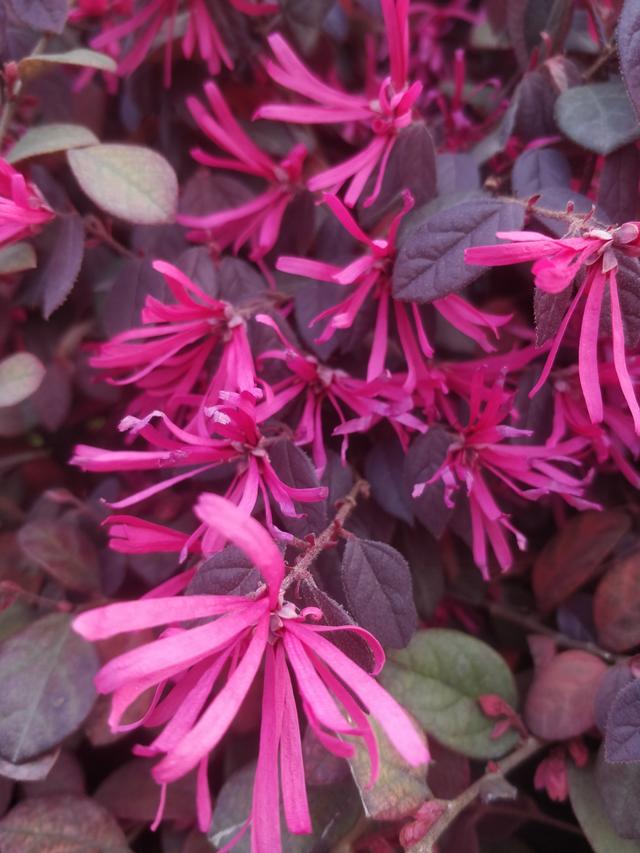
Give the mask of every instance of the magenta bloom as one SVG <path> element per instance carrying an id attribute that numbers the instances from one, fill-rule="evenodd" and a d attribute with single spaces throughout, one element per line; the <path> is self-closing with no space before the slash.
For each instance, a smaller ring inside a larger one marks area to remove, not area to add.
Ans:
<path id="1" fill-rule="evenodd" d="M 237 462 L 236 472 L 226 493 L 228 499 L 239 506 L 248 517 L 261 494 L 264 500 L 264 509 L 269 528 L 274 534 L 287 538 L 274 524 L 271 516 L 270 497 L 278 504 L 283 514 L 290 517 L 300 517 L 293 502 L 307 503 L 323 500 L 328 493 L 325 487 L 298 488 L 285 484 L 276 474 L 268 455 L 269 440 L 263 436 L 257 421 L 256 398 L 260 391 L 246 392 L 237 393 L 225 392 L 221 394 L 222 403 L 206 411 L 209 436 L 181 428 L 161 411 L 153 411 L 144 418 L 128 416 L 120 423 L 119 430 L 141 435 L 154 449 L 113 451 L 85 445 L 78 445 L 70 462 L 87 471 L 134 471 L 183 468 L 187 470 L 135 493 L 110 505 L 117 509 L 127 508 L 191 478 L 204 473 L 225 462 Z M 209 534 L 203 525 L 181 546 L 184 556 L 195 540 L 203 537 L 202 548 L 204 553 L 212 553 L 220 547 L 219 537 Z M 144 526 L 127 531 L 127 538 L 133 536 L 140 550 L 147 551 L 148 529 Z M 163 536 L 164 550 L 173 550 L 171 537 L 166 532 Z M 160 430 L 151 424 L 159 419 L 164 429 Z"/>
<path id="2" fill-rule="evenodd" d="M 210 80 L 205 86 L 205 91 L 213 116 L 194 96 L 187 99 L 189 109 L 200 129 L 218 146 L 228 153 L 230 157 L 212 155 L 199 148 L 191 150 L 192 155 L 198 162 L 211 167 L 230 170 L 264 179 L 269 186 L 265 191 L 247 203 L 227 210 L 217 210 L 204 216 L 180 215 L 177 220 L 182 224 L 197 230 L 188 236 L 201 241 L 215 240 L 221 250 L 232 244 L 235 253 L 248 241 L 251 246 L 251 257 L 255 260 L 260 259 L 272 249 L 279 235 L 281 224 L 286 208 L 302 187 L 301 182 L 302 170 L 307 151 L 303 145 L 295 145 L 284 159 L 277 163 L 257 146 L 242 129 L 230 111 L 216 84 Z"/>
<path id="3" fill-rule="evenodd" d="M 602 423 L 594 423 L 589 416 L 580 387 L 576 367 L 567 368 L 552 374 L 554 401 L 553 430 L 546 444 L 553 445 L 563 440 L 566 435 L 576 435 L 588 440 L 599 465 L 611 467 L 620 472 L 632 486 L 640 490 L 640 474 L 629 458 L 637 460 L 640 455 L 640 438 L 636 432 L 629 410 L 622 404 L 619 386 L 613 363 L 600 363 L 600 380 L 604 395 Z M 640 366 L 638 356 L 629 361 L 635 385 L 637 384 Z"/>
<path id="4" fill-rule="evenodd" d="M 535 394 L 546 381 L 570 321 L 582 303 L 582 319 L 578 352 L 578 362 L 580 381 L 589 416 L 595 424 L 601 422 L 604 416 L 599 371 L 598 347 L 601 309 L 607 293 L 610 307 L 613 361 L 620 387 L 632 415 L 636 430 L 640 435 L 640 409 L 625 358 L 624 328 L 617 279 L 618 264 L 614 249 L 635 257 L 639 255 L 640 229 L 637 223 L 628 223 L 617 228 L 588 230 L 583 236 L 555 239 L 536 232 L 499 232 L 497 236 L 510 242 L 503 245 L 474 247 L 464 251 L 467 263 L 488 266 L 508 265 L 533 260 L 534 284 L 546 293 L 557 294 L 572 286 L 579 272 L 583 270 L 584 275 L 556 333 L 541 375 L 531 394 Z"/>
<path id="5" fill-rule="evenodd" d="M 150 744 L 136 748 L 138 754 L 161 757 L 152 774 L 164 791 L 155 825 L 159 824 L 166 785 L 198 767 L 197 805 L 200 829 L 208 829 L 212 817 L 207 778 L 208 757 L 224 737 L 256 677 L 262 680 L 262 707 L 259 752 L 249 819 L 254 853 L 276 853 L 280 848 L 280 791 L 288 830 L 296 834 L 312 831 L 306 792 L 298 712 L 294 692 L 295 684 L 309 725 L 326 749 L 344 758 L 354 754 L 354 746 L 343 737 L 360 738 L 369 754 L 372 784 L 379 773 L 378 747 L 370 719 L 375 719 L 405 761 L 414 767 L 426 762 L 429 756 L 423 739 L 398 703 L 369 675 L 327 639 L 326 634 L 349 631 L 364 639 L 374 655 L 376 675 L 384 661 L 384 652 L 374 637 L 356 626 L 333 627 L 316 623 L 323 615 L 316 607 L 300 611 L 284 598 L 285 567 L 281 553 L 265 530 L 220 496 L 202 494 L 195 511 L 203 522 L 242 549 L 260 571 L 266 584 L 252 597 L 210 596 L 148 597 L 135 602 L 113 604 L 78 616 L 73 623 L 76 631 L 93 642 L 122 633 L 168 625 L 159 638 L 107 662 L 95 678 L 98 691 L 114 695 L 109 723 L 116 732 L 142 726 L 163 728 Z M 144 716 L 132 725 L 122 724 L 122 716 L 131 703 L 152 687 L 156 691 Z"/>
<path id="6" fill-rule="evenodd" d="M 200 408 L 215 402 L 221 389 L 248 390 L 255 386 L 254 366 L 244 320 L 229 303 L 211 297 L 172 264 L 158 260 L 152 266 L 162 274 L 176 302 L 168 305 L 148 294 L 141 315 L 143 326 L 119 333 L 100 347 L 90 360 L 91 366 L 108 372 L 107 381 L 115 385 L 136 384 L 151 399 L 171 401 L 183 404 L 201 380 L 204 370 L 216 347 L 223 342 L 223 350 L 216 370 L 205 387 Z"/>
<path id="7" fill-rule="evenodd" d="M 581 509 L 600 507 L 582 498 L 587 480 L 580 480 L 566 472 L 559 464 L 578 465 L 574 456 L 588 447 L 588 440 L 575 438 L 548 446 L 506 443 L 505 440 L 531 435 L 531 431 L 515 428 L 504 423 L 513 409 L 513 396 L 504 392 L 499 383 L 485 388 L 483 374 L 475 373 L 469 401 L 469 418 L 465 427 L 454 421 L 451 407 L 447 409 L 457 434 L 450 446 L 445 460 L 430 480 L 414 485 L 413 495 L 418 498 L 429 485 L 441 479 L 445 488 L 445 504 L 454 507 L 453 497 L 459 486 L 465 486 L 470 512 L 473 556 L 485 579 L 489 579 L 489 550 L 493 551 L 500 567 L 504 572 L 512 566 L 513 558 L 507 534 L 512 533 L 520 550 L 526 549 L 526 539 L 513 525 L 496 501 L 491 484 L 501 485 L 519 497 L 533 502 L 548 494 L 558 494 L 568 503 Z"/>
<path id="8" fill-rule="evenodd" d="M 170 87 L 173 55 L 173 42 L 176 37 L 177 19 L 180 12 L 186 13 L 186 28 L 182 40 L 183 55 L 189 59 L 198 50 L 212 76 L 218 74 L 222 66 L 233 69 L 233 62 L 221 37 L 205 0 L 150 0 L 137 8 L 133 14 L 129 13 L 128 20 L 107 28 L 90 42 L 94 49 L 120 52 L 119 44 L 132 35 L 133 44 L 120 61 L 118 67 L 118 75 L 128 76 L 141 65 L 152 48 L 156 39 L 163 36 L 165 40 L 163 81 L 165 86 Z M 275 3 L 254 4 L 245 0 L 228 0 L 232 5 L 245 14 L 254 15 L 271 14 L 279 8 Z M 126 7 L 119 7 L 118 11 L 126 12 Z"/>
<path id="9" fill-rule="evenodd" d="M 352 377 L 344 371 L 320 364 L 314 356 L 303 354 L 286 339 L 273 319 L 266 315 L 257 315 L 256 320 L 272 327 L 284 345 L 283 350 L 270 350 L 260 353 L 259 360 L 276 359 L 285 363 L 292 374 L 271 387 L 266 386 L 266 399 L 259 407 L 261 420 L 271 417 L 296 398 L 304 395 L 304 406 L 295 433 L 296 443 L 303 446 L 310 444 L 316 469 L 320 476 L 324 470 L 327 460 L 322 424 L 322 410 L 325 400 L 331 404 L 343 427 L 342 458 L 345 463 L 348 444 L 349 425 L 344 406 L 357 416 L 357 432 L 364 432 L 382 418 L 388 418 L 397 430 L 404 426 L 423 430 L 423 424 L 410 414 L 413 404 L 410 396 L 399 383 L 390 377 L 382 376 L 372 382 Z"/>
<path id="10" fill-rule="evenodd" d="M 28 181 L 8 163 L 0 157 L 0 249 L 38 232 L 40 226 L 51 220 L 55 215 L 46 202 L 37 187 Z"/>
<path id="11" fill-rule="evenodd" d="M 409 0 L 381 0 L 385 24 L 391 74 L 381 82 L 377 99 L 372 100 L 365 95 L 348 94 L 323 82 L 307 68 L 279 33 L 269 36 L 269 42 L 276 59 L 266 61 L 266 69 L 272 79 L 283 87 L 307 98 L 310 103 L 262 105 L 255 114 L 259 117 L 301 124 L 339 124 L 355 122 L 365 123 L 373 133 L 373 138 L 365 148 L 345 162 L 314 175 L 306 184 L 311 191 L 327 190 L 335 194 L 347 180 L 349 184 L 344 201 L 350 208 L 357 202 L 371 176 L 377 173 L 373 191 L 364 203 L 368 206 L 374 202 L 379 193 L 388 160 L 400 130 L 410 125 L 413 120 L 413 107 L 422 90 L 422 83 L 408 83 L 409 28 L 408 24 Z"/>
<path id="12" fill-rule="evenodd" d="M 421 382 L 428 383 L 428 368 L 424 361 L 433 357 L 433 349 L 428 339 L 418 305 L 396 301 L 391 294 L 391 276 L 396 255 L 396 235 L 402 219 L 413 206 L 413 197 L 405 191 L 403 208 L 393 219 L 388 229 L 386 238 L 373 238 L 362 230 L 351 214 L 337 197 L 325 194 L 324 201 L 349 233 L 366 247 L 367 252 L 343 268 L 333 264 L 297 257 L 281 256 L 275 265 L 281 271 L 318 280 L 338 283 L 351 290 L 343 301 L 318 314 L 312 321 L 312 325 L 322 320 L 326 321 L 324 329 L 317 341 L 322 342 L 329 340 L 338 329 L 350 328 L 368 298 L 377 302 L 376 317 L 367 371 L 367 380 L 372 381 L 384 371 L 387 353 L 391 308 L 395 319 L 397 332 L 407 365 L 406 390 L 413 391 Z M 434 308 L 456 328 L 473 339 L 486 350 L 493 349 L 484 330 L 489 329 L 497 335 L 499 327 L 509 321 L 509 316 L 494 315 L 482 312 L 457 295 L 453 294 L 433 302 Z"/>

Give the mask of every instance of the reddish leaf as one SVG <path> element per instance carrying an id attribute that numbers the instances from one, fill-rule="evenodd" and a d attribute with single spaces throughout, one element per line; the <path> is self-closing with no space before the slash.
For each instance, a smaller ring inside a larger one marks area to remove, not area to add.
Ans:
<path id="1" fill-rule="evenodd" d="M 119 819 L 129 820 L 138 823 L 149 823 L 153 821 L 157 811 L 160 795 L 160 788 L 150 775 L 154 761 L 136 758 L 121 765 L 102 782 L 95 793 L 95 801 Z M 168 786 L 164 815 L 164 819 L 188 824 L 195 821 L 195 774 L 190 774 Z"/>
<path id="2" fill-rule="evenodd" d="M 562 529 L 549 541 L 536 560 L 533 570 L 533 588 L 538 604 L 543 611 L 551 611 L 597 575 L 603 562 L 629 528 L 630 522 L 626 514 L 616 511 L 587 511 L 576 515 L 563 525 Z"/>
<path id="3" fill-rule="evenodd" d="M 53 766 L 42 779 L 34 780 L 28 780 L 22 783 L 20 787 L 22 794 L 26 797 L 50 796 L 64 794 L 81 796 L 85 794 L 86 788 L 83 768 L 79 760 L 74 753 L 67 751 L 53 753 L 55 757 Z"/>
<path id="4" fill-rule="evenodd" d="M 640 553 L 634 553 L 627 557 L 620 559 L 599 583 L 594 600 L 594 617 L 599 639 L 602 645 L 615 651 L 625 651 L 640 644 Z"/>
<path id="5" fill-rule="evenodd" d="M 559 654 L 552 661 L 537 672 L 526 698 L 524 713 L 525 722 L 533 734 L 547 740 L 563 740 L 577 736 L 588 730 L 595 723 L 594 704 L 596 694 L 607 667 L 602 659 L 579 650 L 570 650 Z"/>
<path id="6" fill-rule="evenodd" d="M 3 853 L 79 853 L 83 851 L 102 851 L 110 853 L 130 853 L 124 834 L 112 816 L 98 804 L 87 798 L 67 795 L 28 799 L 14 807 L 0 822 L 0 848 Z"/>
<path id="7" fill-rule="evenodd" d="M 89 538 L 73 523 L 63 520 L 40 520 L 26 523 L 18 532 L 18 542 L 25 555 L 37 565 L 48 573 L 66 588 L 82 592 L 94 592 L 100 589 L 100 581 L 98 557 L 95 547 Z"/>

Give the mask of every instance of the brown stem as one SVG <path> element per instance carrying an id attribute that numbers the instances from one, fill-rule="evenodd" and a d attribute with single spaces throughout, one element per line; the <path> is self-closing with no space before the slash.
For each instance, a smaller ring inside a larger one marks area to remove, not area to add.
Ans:
<path id="1" fill-rule="evenodd" d="M 297 559 L 283 583 L 283 589 L 287 589 L 296 579 L 308 575 L 311 566 L 324 549 L 330 545 L 340 533 L 345 523 L 357 504 L 359 496 L 369 496 L 369 485 L 365 479 L 358 479 L 350 491 L 337 505 L 338 509 L 334 518 L 331 522 L 314 540 L 312 545 Z"/>
<path id="2" fill-rule="evenodd" d="M 22 81 L 18 79 L 12 92 L 7 94 L 4 104 L 0 113 L 0 149 L 14 115 L 22 87 Z M 39 55 L 45 50 L 49 36 L 45 32 L 37 42 L 29 55 L 31 57 Z"/>
<path id="3" fill-rule="evenodd" d="M 482 608 L 495 617 L 519 626 L 531 633 L 544 635 L 552 638 L 559 647 L 582 650 L 602 658 L 605 662 L 612 664 L 628 660 L 627 656 L 614 654 L 590 642 L 586 642 L 574 639 L 542 623 L 532 614 L 517 610 L 501 602 L 483 600 L 478 601 L 455 593 L 452 597 L 465 604 Z"/>
<path id="4" fill-rule="evenodd" d="M 523 744 L 496 765 L 496 769 L 488 772 L 470 786 L 457 797 L 445 804 L 445 810 L 414 849 L 415 853 L 435 853 L 438 841 L 459 815 L 481 796 L 483 790 L 488 782 L 500 779 L 518 767 L 547 745 L 546 743 L 530 736 Z"/>
<path id="5" fill-rule="evenodd" d="M 588 81 L 612 58 L 616 51 L 616 46 L 615 41 L 611 41 L 606 44 L 601 53 L 589 68 L 587 68 L 583 74 L 583 80 Z"/>
<path id="6" fill-rule="evenodd" d="M 96 238 L 109 246 L 118 254 L 124 257 L 136 260 L 139 256 L 121 243 L 110 233 L 108 229 L 100 219 L 92 214 L 89 214 L 84 217 L 84 222 L 86 233 Z"/>

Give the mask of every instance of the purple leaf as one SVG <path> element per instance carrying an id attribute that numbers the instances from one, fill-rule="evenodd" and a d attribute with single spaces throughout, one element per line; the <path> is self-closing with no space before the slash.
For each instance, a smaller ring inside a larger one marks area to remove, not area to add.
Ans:
<path id="1" fill-rule="evenodd" d="M 568 89 L 559 96 L 556 103 L 555 116 L 559 127 L 566 136 L 581 147 L 596 154 L 607 155 L 640 137 L 640 126 L 622 81 L 615 78 L 605 82 L 593 83 Z"/>
<path id="2" fill-rule="evenodd" d="M 9 0 L 10 6 L 16 18 L 23 24 L 36 31 L 60 34 L 63 30 L 67 19 L 68 11 L 68 0 Z"/>
<path id="3" fill-rule="evenodd" d="M 282 14 L 287 26 L 294 35 L 303 53 L 307 54 L 313 50 L 322 32 L 322 24 L 332 5 L 332 0 L 314 0 L 313 4 L 305 0 L 281 0 Z"/>
<path id="4" fill-rule="evenodd" d="M 0 757 L 15 763 L 26 761 L 55 746 L 79 727 L 89 712 L 95 699 L 93 680 L 98 668 L 98 658 L 94 647 L 72 631 L 69 616 L 61 614 L 51 614 L 40 619 L 6 641 L 0 649 L 0 682 L 3 686 L 0 696 Z"/>
<path id="5" fill-rule="evenodd" d="M 335 626 L 354 625 L 354 620 L 338 602 L 310 581 L 304 579 L 291 587 L 289 598 L 301 609 L 308 607 L 315 607 L 322 611 L 323 617 L 321 623 Z M 327 638 L 361 667 L 367 671 L 371 671 L 374 663 L 371 651 L 367 643 L 358 635 L 348 631 L 327 633 Z"/>
<path id="6" fill-rule="evenodd" d="M 525 73 L 514 95 L 516 110 L 514 125 L 514 134 L 525 141 L 533 141 L 542 136 L 557 136 L 557 127 L 554 115 L 554 109 L 557 98 L 557 91 L 553 84 L 547 69 L 543 67 Z"/>
<path id="7" fill-rule="evenodd" d="M 44 317 L 48 319 L 55 310 L 60 307 L 70 293 L 78 276 L 84 253 L 84 227 L 81 217 L 77 214 L 59 215 L 47 228 L 42 240 L 45 250 L 39 253 L 39 267 L 25 278 L 25 287 L 30 304 L 41 304 Z"/>
<path id="8" fill-rule="evenodd" d="M 401 195 L 403 190 L 409 190 L 414 198 L 415 208 L 420 207 L 436 196 L 436 162 L 435 149 L 432 137 L 425 125 L 414 123 L 400 132 L 391 152 L 378 198 L 370 207 L 364 207 L 364 202 L 360 206 L 360 220 L 365 230 L 375 225 L 385 213 L 401 206 Z M 371 179 L 363 194 L 364 199 L 373 188 L 375 180 Z"/>
<path id="9" fill-rule="evenodd" d="M 475 280 L 485 271 L 483 267 L 465 264 L 463 251 L 470 246 L 491 245 L 500 242 L 496 236 L 497 231 L 520 230 L 524 222 L 524 206 L 513 202 L 506 202 L 496 199 L 483 198 L 470 200 L 435 214 L 420 225 L 408 236 L 401 249 L 393 271 L 392 287 L 394 298 L 419 302 L 429 302 L 460 290 Z"/>
<path id="10" fill-rule="evenodd" d="M 640 0 L 625 0 L 620 16 L 617 33 L 618 51 L 622 76 L 632 103 L 640 118 Z"/>
<path id="11" fill-rule="evenodd" d="M 37 782 L 43 780 L 47 777 L 58 758 L 60 754 L 60 749 L 58 748 L 44 754 L 30 761 L 17 764 L 4 760 L 0 757 L 0 776 L 17 781 L 26 782 Z"/>
<path id="12" fill-rule="evenodd" d="M 460 192 L 476 191 L 480 189 L 480 174 L 477 163 L 471 155 L 464 153 L 443 153 L 436 156 L 437 184 L 438 196 L 449 195 Z"/>
<path id="13" fill-rule="evenodd" d="M 199 564 L 195 574 L 186 590 L 187 594 L 222 595 L 247 595 L 256 590 L 260 582 L 260 574 L 243 552 L 234 546 L 227 546 L 221 551 L 212 555 Z"/>
<path id="14" fill-rule="evenodd" d="M 623 318 L 626 345 L 630 348 L 636 347 L 640 341 L 640 294 L 637 283 L 640 279 L 640 259 L 628 257 L 621 253 L 617 253 L 618 263 L 617 278 L 620 302 Z"/>
<path id="15" fill-rule="evenodd" d="M 226 256 L 221 262 L 218 269 L 219 293 L 219 298 L 227 301 L 238 308 L 257 300 L 264 301 L 264 292 L 267 286 L 263 277 L 248 263 L 238 258 Z"/>
<path id="16" fill-rule="evenodd" d="M 604 744 L 606 760 L 615 763 L 640 762 L 640 681 L 635 679 L 618 692 L 612 702 L 606 721 L 606 728 Z"/>
<path id="17" fill-rule="evenodd" d="M 598 790 L 603 801 L 607 815 L 616 832 L 623 838 L 632 839 L 640 839 L 640 811 L 637 806 L 640 795 L 640 762 L 612 763 L 606 760 L 604 744 L 599 751 L 595 768 L 595 775 Z M 621 843 L 608 848 L 614 853 L 626 852 L 633 853 L 637 850 L 637 844 L 625 846 Z"/>
<path id="18" fill-rule="evenodd" d="M 557 332 L 571 300 L 571 287 L 557 294 L 550 294 L 535 287 L 534 294 L 534 313 L 536 333 L 536 345 L 541 346 L 547 341 L 554 337 Z"/>
<path id="19" fill-rule="evenodd" d="M 513 191 L 520 197 L 525 198 L 539 192 L 545 187 L 569 186 L 571 178 L 571 168 L 568 160 L 562 152 L 549 148 L 526 150 L 516 159 L 511 176 Z"/>
<path id="20" fill-rule="evenodd" d="M 107 297 L 102 315 L 106 334 L 111 337 L 121 332 L 140 325 L 140 314 L 146 298 L 149 294 L 163 300 L 168 290 L 162 276 L 152 268 L 149 259 L 130 259 L 123 263 Z"/>
<path id="21" fill-rule="evenodd" d="M 413 598 L 411 576 L 408 564 L 399 552 L 385 543 L 353 538 L 347 541 L 341 568 L 341 573 L 350 611 L 358 623 L 375 635 L 385 647 L 402 648 L 408 644 L 417 626 L 417 615 Z"/>
<path id="22" fill-rule="evenodd" d="M 282 438 L 269 447 L 269 457 L 276 474 L 286 485 L 298 488 L 317 488 L 321 485 L 311 461 L 305 452 L 288 440 Z M 324 528 L 328 521 L 326 500 L 301 504 L 296 503 L 297 511 L 304 516 L 297 519 L 283 515 L 277 503 L 274 503 L 274 510 L 279 516 L 284 528 L 302 538 L 310 532 L 318 532 Z"/>
<path id="23" fill-rule="evenodd" d="M 192 247 L 183 252 L 176 261 L 176 266 L 191 279 L 210 297 L 217 298 L 219 293 L 219 271 L 212 260 L 210 251 L 203 247 Z"/>
<path id="24" fill-rule="evenodd" d="M 607 211 L 612 222 L 621 223 L 637 219 L 639 210 L 638 195 L 638 186 L 640 182 L 640 153 L 635 145 L 631 144 L 619 149 L 606 157 L 600 177 L 598 189 L 598 206 Z"/>
<path id="25" fill-rule="evenodd" d="M 603 678 L 596 696 L 594 706 L 596 723 L 603 735 L 606 731 L 609 712 L 618 694 L 635 679 L 627 662 L 623 662 L 610 667 Z"/>
<path id="26" fill-rule="evenodd" d="M 418 483 L 427 482 L 444 462 L 453 437 L 443 428 L 435 425 L 425 434 L 417 437 L 413 442 L 405 458 L 403 481 L 407 495 L 412 495 L 413 487 Z M 412 498 L 411 503 L 415 515 L 436 539 L 440 538 L 445 530 L 453 512 L 453 507 L 447 507 L 444 500 L 444 485 L 440 479 L 426 486 L 420 497 Z"/>
<path id="27" fill-rule="evenodd" d="M 26 556 L 66 588 L 81 592 L 94 592 L 100 590 L 100 578 L 97 552 L 92 542 L 80 528 L 69 521 L 40 519 L 24 524 L 18 534 L 18 543 Z"/>
<path id="28" fill-rule="evenodd" d="M 369 452 L 365 461 L 365 476 L 371 486 L 373 497 L 382 508 L 391 515 L 409 524 L 413 523 L 413 516 L 410 499 L 397 476 L 397 472 L 402 470 L 405 455 L 398 440 L 393 437 L 387 436 L 385 440 L 378 441 Z"/>

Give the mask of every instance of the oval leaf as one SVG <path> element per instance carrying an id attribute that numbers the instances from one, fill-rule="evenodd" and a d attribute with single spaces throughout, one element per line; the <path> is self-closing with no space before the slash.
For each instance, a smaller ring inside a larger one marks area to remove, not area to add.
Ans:
<path id="1" fill-rule="evenodd" d="M 70 795 L 37 797 L 22 801 L 9 812 L 0 822 L 0 849 L 5 853 L 76 853 L 83 851 L 99 851 L 103 853 L 131 853 L 125 836 L 113 817 L 101 806 L 88 798 Z"/>
<path id="2" fill-rule="evenodd" d="M 55 746 L 77 729 L 90 711 L 96 695 L 93 680 L 98 667 L 96 650 L 71 630 L 70 617 L 63 614 L 52 614 L 41 619 L 7 640 L 0 648 L 0 682 L 3 686 L 0 696 L 0 757 L 15 763 L 26 761 Z"/>
<path id="3" fill-rule="evenodd" d="M 543 611 L 550 611 L 569 598 L 579 589 L 595 577 L 604 561 L 630 527 L 629 517 L 624 513 L 616 511 L 585 511 L 569 519 L 560 530 L 545 546 L 536 560 L 533 570 L 533 588 L 538 604 Z"/>
<path id="4" fill-rule="evenodd" d="M 138 146 L 118 144 L 104 144 L 73 150 L 67 153 L 68 162 L 82 189 L 97 206 L 108 213 L 129 222 L 140 224 L 160 224 L 173 221 L 175 215 L 178 189 L 175 172 L 165 158 L 153 150 Z"/>
<path id="5" fill-rule="evenodd" d="M 18 242 L 0 249 L 0 276 L 5 275 L 9 275 L 28 270 L 33 269 L 37 266 L 37 260 L 35 251 L 32 245 L 26 242 Z"/>
<path id="6" fill-rule="evenodd" d="M 0 407 L 6 407 L 15 405 L 25 400 L 36 392 L 42 381 L 45 373 L 45 368 L 37 357 L 27 352 L 20 352 L 7 357 L 0 362 Z"/>
<path id="7" fill-rule="evenodd" d="M 496 231 L 520 230 L 524 222 L 524 205 L 487 198 L 475 198 L 438 212 L 419 225 L 405 240 L 394 267 L 392 283 L 393 295 L 398 299 L 419 302 L 430 302 L 460 290 L 475 280 L 486 270 L 482 267 L 465 264 L 464 250 L 472 246 L 497 244 Z"/>
<path id="8" fill-rule="evenodd" d="M 375 783 L 371 785 L 369 754 L 361 738 L 345 738 L 353 743 L 356 753 L 349 761 L 354 779 L 359 791 L 367 816 L 377 820 L 399 820 L 411 814 L 427 799 L 429 792 L 426 783 L 426 765 L 411 767 L 401 758 L 377 722 L 371 718 L 370 722 L 375 733 L 380 753 L 380 762 L 379 775 Z"/>
<path id="9" fill-rule="evenodd" d="M 8 0 L 9 5 L 18 21 L 32 29 L 41 32 L 47 32 L 59 34 L 63 31 L 68 16 L 68 0 Z"/>
<path id="10" fill-rule="evenodd" d="M 547 740 L 563 740 L 578 736 L 593 726 L 595 722 L 595 699 L 601 682 L 607 670 L 607 666 L 602 659 L 581 650 L 569 650 L 558 655 L 538 670 L 527 695 L 524 712 L 525 721 L 533 734 Z"/>
<path id="11" fill-rule="evenodd" d="M 602 155 L 607 155 L 640 137 L 640 126 L 622 81 L 617 78 L 603 83 L 596 83 L 569 88 L 558 97 L 555 109 L 556 120 L 563 133 L 571 140 L 587 150 Z"/>
<path id="12" fill-rule="evenodd" d="M 77 48 L 63 53 L 39 54 L 25 57 L 19 61 L 19 72 L 22 77 L 28 77 L 43 73 L 49 66 L 60 64 L 91 68 L 107 72 L 116 73 L 117 65 L 113 58 L 103 53 L 86 48 Z"/>
<path id="13" fill-rule="evenodd" d="M 640 762 L 612 763 L 606 760 L 605 749 L 601 745 L 595 765 L 595 780 L 604 805 L 605 812 L 615 832 L 624 839 L 640 839 L 640 811 L 637 806 L 640 795 Z M 640 840 L 635 840 L 636 849 L 640 850 Z M 612 851 L 618 853 L 617 845 Z"/>
<path id="14" fill-rule="evenodd" d="M 14 144 L 6 156 L 6 160 L 10 163 L 15 163 L 28 158 L 61 151 L 98 144 L 99 140 L 91 130 L 81 125 L 66 123 L 55 123 L 31 128 Z"/>
<path id="15" fill-rule="evenodd" d="M 594 619 L 600 643 L 607 648 L 619 652 L 629 650 L 640 643 L 640 553 L 634 553 L 618 561 L 602 579 L 596 591 L 594 599 Z"/>
<path id="16" fill-rule="evenodd" d="M 640 842 L 625 840 L 618 835 L 608 816 L 596 779 L 593 766 L 579 768 L 571 761 L 567 761 L 567 769 L 571 804 L 577 819 L 583 831 L 596 853 L 640 853 Z"/>
<path id="17" fill-rule="evenodd" d="M 490 736 L 495 722 L 483 714 L 478 704 L 478 697 L 488 694 L 498 694 L 513 707 L 517 701 L 517 692 L 513 676 L 503 658 L 485 643 L 457 631 L 445 629 L 432 629 L 419 632 L 405 650 L 391 653 L 381 675 L 381 682 L 420 723 L 424 729 L 441 743 L 465 755 L 475 758 L 494 758 L 502 756 L 511 749 L 517 740 L 517 735 L 510 731 L 495 740 Z"/>
<path id="18" fill-rule="evenodd" d="M 100 578 L 98 556 L 96 549 L 92 542 L 78 527 L 67 521 L 42 519 L 25 524 L 18 533 L 18 542 L 24 554 L 37 565 L 53 577 L 66 588 L 81 592 L 94 592 L 100 590 Z"/>
<path id="19" fill-rule="evenodd" d="M 411 575 L 408 563 L 398 551 L 387 544 L 353 537 L 347 541 L 341 566 L 341 574 L 349 608 L 357 623 L 375 635 L 384 646 L 395 648 L 405 648 L 417 627 L 417 616 L 413 596 Z"/>
<path id="20" fill-rule="evenodd" d="M 640 0 L 625 0 L 620 16 L 617 34 L 618 51 L 621 71 L 629 96 L 639 117 L 640 115 Z"/>
<path id="21" fill-rule="evenodd" d="M 613 700 L 606 721 L 606 734 L 604 743 L 606 760 L 613 763 L 626 762 L 640 762 L 640 681 L 635 679 L 620 690 Z"/>

